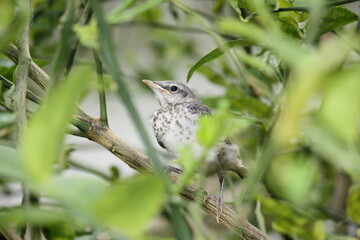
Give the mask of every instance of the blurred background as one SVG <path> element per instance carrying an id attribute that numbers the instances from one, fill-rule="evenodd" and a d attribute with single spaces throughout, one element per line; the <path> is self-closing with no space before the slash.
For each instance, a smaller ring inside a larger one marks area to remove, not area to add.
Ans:
<path id="1" fill-rule="evenodd" d="M 173 159 L 157 143 L 150 126 L 150 117 L 159 107 L 152 93 L 140 80 L 175 80 L 188 83 L 200 99 L 217 112 L 225 110 L 228 114 L 225 122 L 214 122 L 213 129 L 223 129 L 240 148 L 240 157 L 250 169 L 250 176 L 244 181 L 229 174 L 225 194 L 225 201 L 248 218 L 250 222 L 274 239 L 324 239 L 353 240 L 360 238 L 360 157 L 359 153 L 360 73 L 359 57 L 360 49 L 359 21 L 360 5 L 359 1 L 342 1 L 268 0 L 264 5 L 250 0 L 239 1 L 227 0 L 119 1 L 100 1 L 107 23 L 111 26 L 112 50 L 118 61 L 121 79 L 125 84 L 158 157 L 165 162 Z M 104 78 L 109 125 L 110 129 L 125 142 L 144 154 L 148 152 L 138 126 L 119 95 L 119 86 L 104 53 L 103 33 L 97 26 L 99 20 L 97 15 L 84 22 L 88 1 L 77 1 L 73 4 L 63 0 L 32 0 L 33 16 L 30 32 L 30 50 L 33 60 L 53 77 L 61 47 L 71 49 L 79 38 L 73 65 L 91 65 L 94 69 L 93 48 L 100 52 L 104 62 Z M 109 178 L 130 179 L 136 172 L 102 146 L 78 136 L 66 135 L 61 153 L 66 162 L 63 173 L 69 175 L 105 176 Z M 199 218 L 190 213 L 195 207 L 177 200 L 186 223 L 193 239 L 240 239 L 235 234 L 201 214 Z M 175 233 L 178 227 L 171 219 L 169 209 L 163 206 L 161 212 L 145 224 L 142 239 L 188 239 Z M 84 222 L 73 228 L 71 235 L 51 233 L 49 239 L 103 239 L 133 239 L 131 234 L 120 227 L 108 230 L 100 224 L 88 231 L 81 232 Z M 79 103 L 91 117 L 99 117 L 100 107 L 98 93 L 99 87 L 94 70 Z M 20 182 L 3 179 L 1 188 L 0 207 L 4 209 L 21 206 L 23 196 Z M 15 147 L 14 128 L 15 117 L 0 129 L 1 144 Z M 0 61 L 0 74 L 13 82 L 15 64 L 2 54 Z M 11 91 L 2 87 L 2 113 L 11 112 Z M 218 180 L 215 176 L 206 179 L 205 189 L 213 194 L 218 192 Z M 5 0 L 0 5 L 16 16 L 18 1 Z M 44 96 L 43 90 L 30 81 L 28 88 L 40 96 Z M 243 123 L 229 131 L 225 131 L 228 119 Z M 2 35 L 11 21 L 4 17 L 2 21 Z M 28 111 L 35 111 L 38 105 L 28 102 Z M 220 139 L 225 133 L 220 132 L 216 137 Z M 70 20 L 70 32 L 65 32 Z M 64 44 L 64 39 L 69 39 L 68 46 Z M 72 10 L 74 17 L 68 17 Z"/>

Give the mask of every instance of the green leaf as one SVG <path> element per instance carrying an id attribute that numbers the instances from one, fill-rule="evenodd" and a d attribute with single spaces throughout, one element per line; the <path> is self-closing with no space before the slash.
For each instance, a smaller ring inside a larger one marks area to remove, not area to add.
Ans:
<path id="1" fill-rule="evenodd" d="M 227 19 L 219 22 L 219 28 L 226 33 L 235 36 L 242 38 L 247 38 L 254 43 L 252 45 L 261 45 L 277 54 L 284 62 L 292 66 L 297 66 L 299 62 L 305 59 L 308 53 L 298 45 L 295 40 L 284 38 L 283 34 L 272 32 L 274 33 L 270 33 L 262 29 L 258 26 L 254 24 L 250 23 L 245 23 L 238 21 Z"/>
<path id="2" fill-rule="evenodd" d="M 255 12 L 257 9 L 258 4 L 254 2 L 257 0 L 238 0 L 238 7 L 243 8 L 250 11 Z M 277 5 L 276 0 L 265 0 L 265 6 L 266 6 L 272 9 Z"/>
<path id="3" fill-rule="evenodd" d="M 351 187 L 348 194 L 347 202 L 347 206 L 346 210 L 348 215 L 352 221 L 358 224 L 360 224 L 360 184 L 356 184 Z"/>
<path id="4" fill-rule="evenodd" d="M 264 214 L 267 215 L 273 219 L 272 225 L 275 230 L 281 233 L 305 240 L 324 240 L 326 235 L 325 231 L 325 227 L 323 223 L 303 214 L 291 207 L 291 205 L 281 201 L 269 198 L 265 198 L 261 197 L 260 200 L 262 204 Z"/>
<path id="5" fill-rule="evenodd" d="M 91 24 L 85 25 L 75 24 L 73 27 L 73 29 L 78 37 L 82 45 L 94 49 L 99 49 L 98 36 L 97 22 L 94 20 L 89 23 Z"/>
<path id="6" fill-rule="evenodd" d="M 19 179 L 23 179 L 24 174 L 22 168 L 20 157 L 16 150 L 7 146 L 1 145 L 0 146 L 0 175 L 2 176 Z"/>
<path id="7" fill-rule="evenodd" d="M 230 136 L 240 130 L 246 127 L 248 123 L 245 120 L 232 118 L 230 114 L 226 112 L 227 104 L 225 101 L 219 112 L 214 114 L 210 116 L 204 116 L 200 118 L 199 123 L 199 127 L 197 133 L 197 137 L 201 145 L 208 149 L 214 146 L 221 138 L 225 138 Z"/>
<path id="8" fill-rule="evenodd" d="M 358 15 L 353 12 L 345 8 L 336 6 L 336 7 L 331 8 L 324 13 L 321 19 L 321 23 L 319 27 L 321 35 L 322 34 L 323 34 L 330 31 L 335 30 L 350 23 L 354 22 L 358 20 Z"/>
<path id="9" fill-rule="evenodd" d="M 280 21 L 282 31 L 289 36 L 296 38 L 302 38 L 303 36 L 302 32 L 300 30 L 298 23 L 294 17 L 292 13 L 288 12 L 282 12 L 277 14 L 277 20 Z"/>
<path id="10" fill-rule="evenodd" d="M 19 5 L 15 6 L 15 1 L 11 0 L 1 0 L 0 3 L 1 14 L 0 15 L 0 52 L 11 42 L 14 40 L 24 23 L 28 15 L 28 11 L 25 7 L 26 4 L 22 1 L 17 1 Z M 16 15 L 16 17 L 13 16 Z"/>
<path id="11" fill-rule="evenodd" d="M 173 192 L 175 193 L 179 193 L 183 188 L 186 184 L 192 181 L 195 181 L 196 176 L 195 173 L 198 168 L 199 164 L 199 160 L 197 162 L 194 156 L 194 151 L 198 150 L 194 148 L 190 144 L 179 149 L 179 156 L 176 162 L 177 163 L 182 167 L 183 173 L 179 177 L 177 184 L 173 186 Z"/>
<path id="12" fill-rule="evenodd" d="M 256 9 L 256 5 L 252 2 L 255 0 L 238 0 L 237 3 L 239 8 L 241 8 L 251 11 L 255 11 Z"/>
<path id="13" fill-rule="evenodd" d="M 107 189 L 108 185 L 105 181 L 100 178 L 90 175 L 82 174 L 72 175 L 64 173 L 55 177 L 53 182 L 44 188 L 43 189 L 48 195 L 56 199 L 65 205 L 64 206 L 73 217 L 82 217 L 82 220 L 87 224 L 91 224 L 98 223 L 96 219 L 95 213 L 94 209 L 97 203 L 103 196 Z"/>
<path id="14" fill-rule="evenodd" d="M 218 58 L 224 54 L 225 52 L 234 47 L 239 46 L 246 46 L 250 44 L 251 44 L 249 40 L 239 39 L 240 40 L 236 40 L 230 41 L 223 45 L 218 48 L 214 49 L 214 50 L 207 54 L 203 57 L 197 62 L 192 66 L 187 75 L 187 82 L 188 82 L 196 70 L 203 65 Z"/>
<path id="15" fill-rule="evenodd" d="M 266 179 L 270 189 L 279 196 L 284 198 L 288 200 L 292 203 L 297 205 L 303 207 L 309 204 L 309 199 L 302 196 L 309 196 L 311 192 L 314 188 L 316 181 L 316 175 L 319 171 L 318 167 L 315 163 L 315 159 L 311 158 L 309 159 L 304 156 L 283 155 L 272 159 L 270 167 L 268 170 Z"/>
<path id="16" fill-rule="evenodd" d="M 33 117 L 29 123 L 29 126 L 23 137 L 21 151 L 24 161 L 25 168 L 31 180 L 40 183 L 44 182 L 50 177 L 52 170 L 52 165 L 56 160 L 60 151 L 62 142 L 70 120 L 74 111 L 75 105 L 84 89 L 87 81 L 91 78 L 92 72 L 90 66 L 83 66 L 74 69 L 69 76 L 65 83 L 52 91 L 45 99 L 43 104 L 38 111 Z"/>
<path id="17" fill-rule="evenodd" d="M 115 230 L 130 236 L 140 236 L 149 220 L 159 211 L 164 200 L 165 188 L 161 180 L 153 176 L 137 176 L 123 181 L 118 182 L 107 191 L 99 202 L 96 207 L 96 212 L 100 219 L 108 226 Z"/>
<path id="18" fill-rule="evenodd" d="M 167 1 L 168 0 L 149 0 L 142 3 L 143 4 L 136 5 L 136 6 L 125 11 L 123 11 L 123 8 L 120 8 L 121 12 L 120 10 L 116 9 L 112 12 L 109 13 L 107 17 L 107 21 L 111 24 L 117 24 L 122 22 L 131 20 L 132 19 L 138 15 L 150 9 L 155 7 L 160 4 Z"/>
<path id="19" fill-rule="evenodd" d="M 10 112 L 0 112 L 0 129 L 2 129 L 10 126 L 14 124 L 16 119 L 15 116 L 15 114 Z"/>
<path id="20" fill-rule="evenodd" d="M 57 211 L 53 210 L 49 210 L 39 209 L 31 207 L 21 207 L 14 209 L 2 209 L 0 216 L 0 224 L 5 226 L 9 225 L 13 225 L 18 224 L 16 225 L 24 226 L 29 223 L 35 224 L 39 226 L 48 226 L 53 224 L 57 224 L 63 221 L 65 216 L 61 213 Z"/>
<path id="21" fill-rule="evenodd" d="M 343 141 L 350 143 L 355 141 L 358 136 L 358 122 L 360 115 L 360 97 L 357 90 L 360 89 L 360 83 L 359 79 L 360 73 L 360 66 L 357 66 L 333 75 L 327 80 L 328 82 L 324 95 L 322 106 L 319 112 L 319 117 L 324 126 L 327 128 Z"/>
<path id="22" fill-rule="evenodd" d="M 13 21 L 15 5 L 14 7 L 14 1 L 12 0 L 2 0 L 0 3 L 0 9 L 2 9 L 2 13 L 0 16 L 0 32 L 1 32 Z"/>

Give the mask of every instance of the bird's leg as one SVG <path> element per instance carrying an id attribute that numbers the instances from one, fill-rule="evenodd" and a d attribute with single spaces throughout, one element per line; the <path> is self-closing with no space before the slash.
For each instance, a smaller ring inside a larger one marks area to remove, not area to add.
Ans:
<path id="1" fill-rule="evenodd" d="M 222 213 L 224 201 L 223 203 L 223 197 L 225 178 L 225 173 L 223 172 L 219 172 L 220 191 L 220 194 L 217 195 L 209 194 L 204 197 L 204 201 L 205 201 L 212 197 L 215 197 L 216 201 L 216 219 L 219 224 L 219 219 Z"/>

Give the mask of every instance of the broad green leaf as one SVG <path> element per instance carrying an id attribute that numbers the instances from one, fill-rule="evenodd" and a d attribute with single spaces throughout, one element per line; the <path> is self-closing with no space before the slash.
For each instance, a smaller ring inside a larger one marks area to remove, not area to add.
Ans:
<path id="1" fill-rule="evenodd" d="M 248 123 L 245 120 L 232 118 L 230 114 L 226 112 L 224 108 L 217 113 L 210 116 L 204 116 L 200 118 L 199 123 L 199 127 L 197 133 L 197 138 L 202 146 L 208 149 L 212 147 L 222 138 L 229 137 L 240 130 L 246 127 Z"/>
<path id="2" fill-rule="evenodd" d="M 328 240 L 358 240 L 358 238 L 354 237 L 345 236 L 341 235 L 338 235 L 328 234 L 327 237 Z"/>
<path id="3" fill-rule="evenodd" d="M 13 20 L 15 5 L 14 6 L 15 1 L 11 0 L 2 0 L 0 3 L 0 9 L 2 10 L 2 14 L 0 16 L 0 33 L 2 33 L 8 26 Z"/>
<path id="4" fill-rule="evenodd" d="M 212 83 L 224 86 L 230 85 L 229 84 L 227 80 L 226 77 L 219 73 L 215 71 L 215 69 L 208 66 L 204 66 L 204 65 L 198 69 L 199 72 L 206 77 L 208 81 L 212 82 Z"/>
<path id="5" fill-rule="evenodd" d="M 215 107 L 219 101 L 227 101 L 229 105 L 229 109 L 235 111 L 240 112 L 249 113 L 258 117 L 268 117 L 271 113 L 271 108 L 267 105 L 258 99 L 253 97 L 251 97 L 245 94 L 242 89 L 236 88 L 238 87 L 231 85 L 227 85 L 227 91 L 226 96 L 209 97 L 202 99 L 205 104 L 211 107 Z M 253 86 L 256 83 L 252 83 Z"/>
<path id="6" fill-rule="evenodd" d="M 20 157 L 16 150 L 7 146 L 1 145 L 0 146 L 0 175 L 2 176 L 19 179 L 22 179 L 24 175 L 22 168 Z"/>
<path id="7" fill-rule="evenodd" d="M 267 181 L 270 189 L 279 196 L 286 199 L 292 203 L 302 207 L 307 205 L 309 199 L 302 196 L 309 196 L 316 183 L 316 175 L 319 169 L 315 163 L 314 159 L 308 159 L 303 156 L 284 155 L 273 159 L 267 173 Z"/>
<path id="8" fill-rule="evenodd" d="M 98 36 L 97 22 L 94 20 L 87 25 L 74 24 L 73 29 L 78 37 L 82 45 L 94 49 L 99 49 Z"/>
<path id="9" fill-rule="evenodd" d="M 357 90 L 360 89 L 360 83 L 359 79 L 360 73 L 360 66 L 333 75 L 328 79 L 328 83 L 324 93 L 324 96 L 321 108 L 319 113 L 319 117 L 321 121 L 328 130 L 332 132 L 342 140 L 348 143 L 354 142 L 358 136 L 358 123 L 360 116 L 360 97 Z"/>
<path id="10" fill-rule="evenodd" d="M 262 204 L 263 213 L 273 219 L 272 225 L 275 230 L 281 233 L 305 240 L 324 240 L 326 235 L 325 231 L 325 227 L 323 222 L 314 220 L 309 216 L 307 216 L 291 207 L 291 205 L 281 201 L 269 198 L 265 198 L 261 197 L 260 200 Z"/>
<path id="11" fill-rule="evenodd" d="M 303 36 L 302 32 L 300 30 L 298 23 L 290 12 L 282 12 L 277 14 L 277 20 L 280 21 L 282 31 L 289 36 L 296 38 L 302 38 Z"/>
<path id="12" fill-rule="evenodd" d="M 349 216 L 352 221 L 358 224 L 360 224 L 360 184 L 358 184 L 352 186 L 349 191 L 347 201 L 347 208 L 346 208 L 348 216 Z"/>
<path id="13" fill-rule="evenodd" d="M 187 75 L 187 82 L 188 82 L 196 70 L 203 65 L 218 58 L 224 54 L 225 52 L 234 47 L 239 46 L 246 46 L 250 44 L 251 44 L 249 40 L 239 39 L 240 40 L 236 40 L 230 41 L 223 45 L 218 48 L 214 49 L 214 50 L 207 54 L 203 57 L 191 67 Z"/>
<path id="14" fill-rule="evenodd" d="M 10 112 L 0 112 L 0 129 L 8 127 L 14 124 L 16 119 L 15 116 L 15 114 Z M 0 96 L 1 98 L 1 94 Z"/>
<path id="15" fill-rule="evenodd" d="M 55 224 L 61 222 L 64 218 L 63 214 L 55 210 L 48 210 L 40 209 L 32 207 L 20 207 L 18 208 L 2 209 L 0 216 L 0 224 L 4 226 L 18 224 L 16 225 L 24 226 L 29 223 L 32 223 L 37 225 L 41 225 L 45 226 Z"/>
<path id="16" fill-rule="evenodd" d="M 296 65 L 294 65 L 293 75 L 290 77 L 291 81 L 287 84 L 285 93 L 281 102 L 283 106 L 278 117 L 274 128 L 276 144 L 284 145 L 282 147 L 291 144 L 291 139 L 299 134 L 302 122 L 311 107 L 311 103 L 317 95 L 326 81 L 337 69 L 341 67 L 349 51 L 349 46 L 343 42 L 340 38 L 332 38 L 327 41 L 323 41 L 320 46 L 319 51 L 307 54 L 304 58 L 299 58 Z"/>
<path id="17" fill-rule="evenodd" d="M 321 23 L 319 27 L 321 35 L 322 34 L 323 34 L 330 31 L 335 30 L 350 23 L 354 22 L 358 20 L 358 15 L 353 12 L 345 8 L 336 6 L 336 7 L 331 8 L 324 13 L 321 19 Z"/>
<path id="18" fill-rule="evenodd" d="M 24 160 L 24 166 L 31 180 L 40 183 L 44 182 L 50 177 L 52 170 L 52 165 L 56 160 L 60 151 L 62 142 L 70 120 L 74 111 L 75 105 L 84 89 L 87 81 L 91 78 L 91 68 L 88 66 L 84 66 L 73 69 L 65 83 L 52 91 L 51 94 L 48 94 L 38 112 L 34 115 L 29 123 L 28 129 L 25 133 L 22 140 L 21 154 Z"/>
<path id="19" fill-rule="evenodd" d="M 11 42 L 15 39 L 23 25 L 29 13 L 28 8 L 27 10 L 25 1 L 16 1 L 18 3 L 15 7 L 15 1 L 12 0 L 1 0 L 0 3 L 1 14 L 0 15 L 0 52 Z M 16 13 L 14 12 L 16 8 Z M 14 14 L 16 16 L 14 19 Z"/>
<path id="20" fill-rule="evenodd" d="M 112 186 L 108 191 L 104 193 L 96 207 L 96 213 L 101 221 L 114 230 L 125 234 L 129 236 L 139 236 L 142 232 L 151 218 L 157 214 L 164 200 L 165 188 L 162 181 L 160 179 L 153 176 L 137 176 L 121 181 Z"/>
<path id="21" fill-rule="evenodd" d="M 329 130 L 325 128 L 321 122 L 314 122 L 304 126 L 303 130 L 312 143 L 317 143 L 315 144 L 311 144 L 311 149 L 319 155 L 323 157 L 323 159 L 333 165 L 334 167 L 342 169 L 350 175 L 354 181 L 360 181 L 360 155 L 357 149 L 357 146 L 352 145 L 342 144 Z"/>
<path id="22" fill-rule="evenodd" d="M 196 158 L 194 154 L 194 152 L 199 151 L 197 152 L 200 156 L 201 152 L 200 154 L 201 149 L 195 149 L 195 145 L 187 145 L 179 149 L 179 156 L 176 162 L 180 164 L 183 170 L 183 174 L 180 175 L 178 181 L 176 185 L 174 185 L 173 192 L 175 193 L 179 193 L 187 183 L 192 182 L 193 182 L 196 177 L 195 172 L 197 168 L 198 170 L 199 162 Z"/>
<path id="23" fill-rule="evenodd" d="M 122 22 L 131 20 L 132 19 L 143 12 L 155 7 L 162 3 L 168 1 L 166 0 L 148 0 L 125 11 L 122 9 L 119 11 L 110 12 L 107 17 L 107 21 L 111 24 L 117 24 Z"/>
<path id="24" fill-rule="evenodd" d="M 70 213 L 75 217 L 81 217 L 83 221 L 87 224 L 93 224 L 98 223 L 94 209 L 97 203 L 102 197 L 109 185 L 103 180 L 99 178 L 92 175 L 82 174 L 77 173 L 72 175 L 65 172 L 55 177 L 53 182 L 44 188 L 43 189 L 48 195 L 60 201 L 68 211 Z"/>
<path id="25" fill-rule="evenodd" d="M 256 9 L 256 7 L 254 3 L 252 2 L 255 0 L 240 0 L 236 1 L 238 2 L 237 4 L 239 8 L 241 8 L 251 11 L 255 11 Z"/>

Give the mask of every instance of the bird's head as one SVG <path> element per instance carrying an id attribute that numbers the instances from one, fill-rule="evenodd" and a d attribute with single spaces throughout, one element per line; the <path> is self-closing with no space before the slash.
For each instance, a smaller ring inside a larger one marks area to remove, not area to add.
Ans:
<path id="1" fill-rule="evenodd" d="M 193 93 L 188 86 L 182 83 L 175 81 L 157 81 L 143 80 L 143 82 L 151 88 L 154 93 L 156 98 L 161 106 L 163 107 L 168 105 L 172 105 L 181 102 L 188 102 L 194 100 L 198 100 L 196 96 Z"/>

